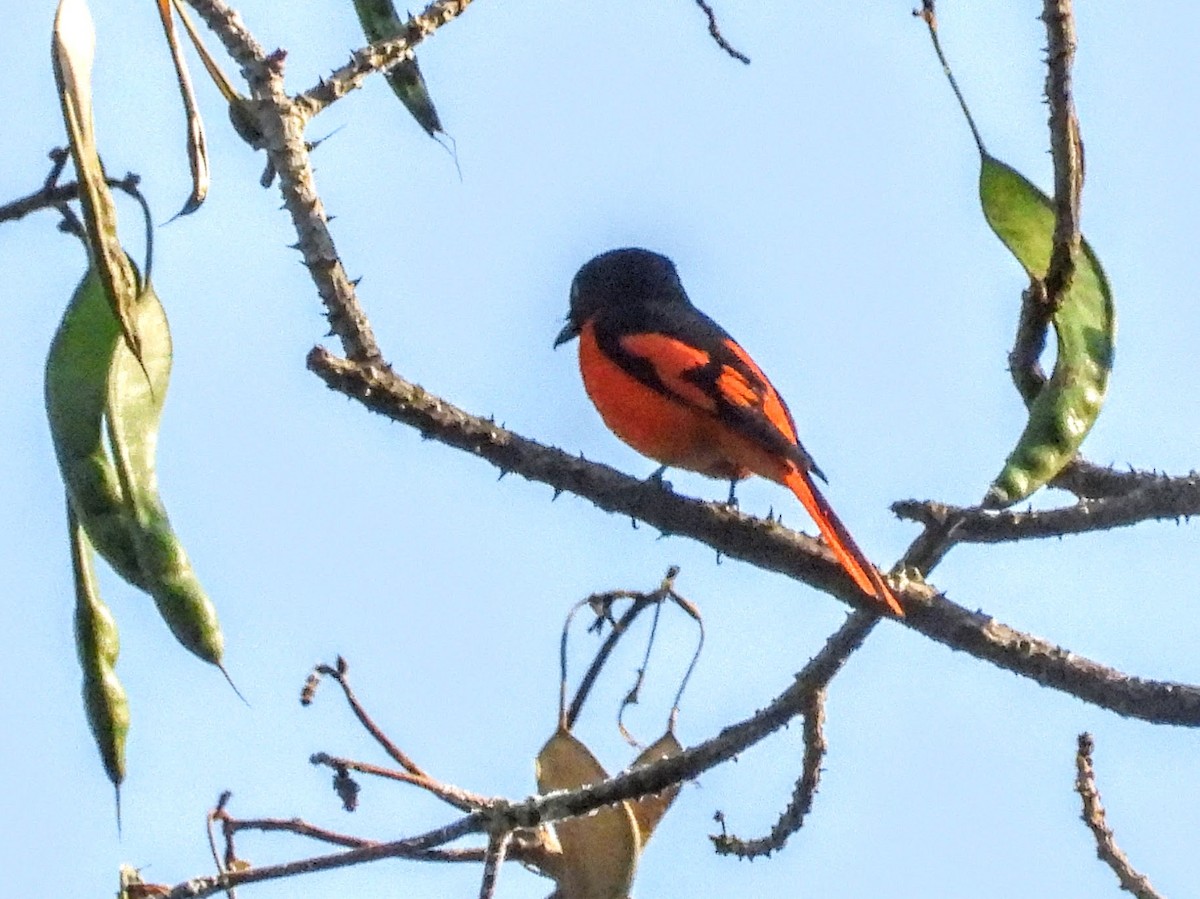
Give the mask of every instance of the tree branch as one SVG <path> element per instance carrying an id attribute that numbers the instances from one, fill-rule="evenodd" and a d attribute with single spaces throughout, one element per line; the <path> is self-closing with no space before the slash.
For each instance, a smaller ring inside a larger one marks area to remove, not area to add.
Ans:
<path id="1" fill-rule="evenodd" d="M 766 855 L 783 848 L 789 837 L 801 828 L 807 815 L 811 810 L 819 784 L 823 760 L 828 748 L 824 733 L 826 688 L 813 689 L 803 713 L 803 734 L 805 747 L 802 773 L 796 784 L 791 800 L 767 836 L 755 839 L 746 840 L 724 833 L 711 837 L 717 854 L 729 854 L 748 859 Z"/>
<path id="2" fill-rule="evenodd" d="M 1193 473 L 1183 477 L 1160 477 L 1124 495 L 1081 501 L 1070 506 L 1046 511 L 983 510 L 977 507 L 959 507 L 935 501 L 906 500 L 893 503 L 892 510 L 898 517 L 928 525 L 956 521 L 953 540 L 958 543 L 1001 543 L 1036 538 L 1056 537 L 1131 526 L 1147 521 L 1176 519 L 1200 514 L 1200 474 Z"/>
<path id="3" fill-rule="evenodd" d="M 1051 312 L 1056 309 L 1074 274 L 1075 258 L 1080 246 L 1080 203 L 1084 177 L 1082 140 L 1072 97 L 1071 72 L 1076 46 L 1076 42 L 1071 0 L 1045 0 L 1042 17 L 1047 33 L 1047 75 L 1045 91 L 1050 110 L 1049 123 L 1055 187 L 1055 224 L 1052 255 L 1044 281 L 1046 304 Z"/>
<path id="4" fill-rule="evenodd" d="M 1164 899 L 1152 886 L 1148 879 L 1133 868 L 1128 858 L 1115 842 L 1115 836 L 1106 823 L 1106 816 L 1095 781 L 1095 775 L 1092 759 L 1094 742 L 1090 733 L 1082 733 L 1078 739 L 1076 761 L 1077 774 L 1075 788 L 1081 797 L 1083 809 L 1081 817 L 1093 834 L 1097 848 L 1097 856 L 1109 866 L 1117 876 L 1122 889 L 1135 895 L 1140 899 Z"/>
<path id="5" fill-rule="evenodd" d="M 422 435 L 477 455 L 501 469 L 585 498 L 604 510 L 630 516 L 669 533 L 692 537 L 727 555 L 809 584 L 863 611 L 871 608 L 822 543 L 774 523 L 750 517 L 724 505 L 690 499 L 531 440 L 468 413 L 398 376 L 386 364 L 357 364 L 317 347 L 309 353 L 308 366 L 333 389 L 358 400 L 368 408 L 418 430 Z M 898 591 L 908 617 L 898 622 L 946 645 L 1123 716 L 1161 723 L 1200 727 L 1200 687 L 1137 678 L 1082 657 L 1041 638 L 1015 630 L 980 612 L 972 612 L 954 603 L 926 584 L 909 582 Z"/>
<path id="6" fill-rule="evenodd" d="M 353 53 L 350 62 L 310 89 L 295 98 L 296 112 L 306 119 L 310 119 L 341 97 L 360 86 L 372 72 L 385 71 L 411 55 L 414 48 L 437 30 L 463 13 L 472 0 L 435 0 L 423 12 L 409 18 L 402 33 L 393 38 L 370 45 Z"/>
<path id="7" fill-rule="evenodd" d="M 868 612 L 853 614 L 797 676 L 794 682 L 765 708 L 752 717 L 723 729 L 719 734 L 679 754 L 622 773 L 603 782 L 568 791 L 557 791 L 516 803 L 500 801 L 438 829 L 407 839 L 364 846 L 333 854 L 194 879 L 176 886 L 167 894 L 167 899 L 200 899 L 231 887 L 392 858 L 421 859 L 432 849 L 472 833 L 503 833 L 536 828 L 554 821 L 580 816 L 600 807 L 654 793 L 694 777 L 739 754 L 803 713 L 813 693 L 827 684 L 873 628 L 879 617 Z"/>

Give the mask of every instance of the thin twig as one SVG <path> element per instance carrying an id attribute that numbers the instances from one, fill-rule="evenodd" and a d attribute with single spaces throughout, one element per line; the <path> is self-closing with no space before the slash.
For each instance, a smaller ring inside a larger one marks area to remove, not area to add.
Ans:
<path id="1" fill-rule="evenodd" d="M 75 180 L 64 184 L 48 184 L 28 195 L 0 206 L 0 222 L 18 220 L 34 212 L 46 209 L 58 209 L 61 205 L 78 199 L 80 186 Z M 122 179 L 106 178 L 105 183 L 111 188 L 118 189 L 135 198 L 139 195 L 140 177 L 130 172 Z"/>
<path id="2" fill-rule="evenodd" d="M 1047 76 L 1045 90 L 1050 109 L 1049 122 L 1055 191 L 1055 223 L 1052 254 L 1045 279 L 1045 301 L 1051 312 L 1057 308 L 1074 275 L 1076 258 L 1080 245 L 1080 203 L 1084 177 L 1082 140 L 1072 97 L 1071 71 L 1076 47 L 1076 42 L 1071 0 L 1045 0 L 1042 18 L 1047 32 Z"/>
<path id="3" fill-rule="evenodd" d="M 311 764 L 329 767 L 338 772 L 345 771 L 354 771 L 419 787 L 461 811 L 469 812 L 482 808 L 487 808 L 494 804 L 494 799 L 466 791 L 452 785 L 444 784 L 425 774 L 413 774 L 406 771 L 400 771 L 350 759 L 332 756 L 319 751 L 310 757 Z"/>
<path id="4" fill-rule="evenodd" d="M 795 681 L 765 708 L 749 718 L 721 730 L 716 736 L 682 753 L 622 773 L 603 782 L 568 791 L 558 791 L 517 803 L 496 802 L 490 809 L 482 809 L 435 830 L 411 838 L 355 848 L 339 853 L 190 880 L 173 888 L 167 899 L 201 899 L 230 886 L 283 878 L 390 858 L 420 859 L 430 850 L 473 833 L 525 830 L 586 813 L 600 807 L 654 793 L 694 777 L 734 757 L 802 714 L 813 691 L 828 683 L 880 619 L 875 614 L 863 613 L 853 615 L 796 677 Z"/>
<path id="5" fill-rule="evenodd" d="M 1159 479 L 1125 495 L 1092 500 L 1082 500 L 1070 506 L 1045 511 L 986 510 L 975 507 L 960 507 L 933 501 L 904 500 L 894 503 L 891 508 L 898 517 L 928 525 L 953 520 L 960 522 L 953 539 L 962 543 L 1002 543 L 1028 539 L 1056 537 L 1131 526 L 1150 521 L 1176 520 L 1200 514 L 1200 474 L 1194 473 L 1183 477 Z"/>
<path id="6" fill-rule="evenodd" d="M 409 756 L 400 749 L 374 721 L 358 700 L 348 680 L 348 663 L 339 655 L 335 666 L 318 666 L 316 672 L 331 677 L 340 685 L 347 702 L 358 721 L 371 736 L 395 762 L 411 774 L 423 779 L 429 776 Z"/>
<path id="7" fill-rule="evenodd" d="M 1122 889 L 1142 899 L 1164 899 L 1151 885 L 1148 878 L 1136 871 L 1125 854 L 1116 843 L 1114 834 L 1107 824 L 1106 816 L 1096 784 L 1092 757 L 1094 742 L 1091 734 L 1084 732 L 1078 738 L 1076 760 L 1077 773 L 1075 787 L 1082 800 L 1082 819 L 1091 831 L 1097 845 L 1097 856 L 1111 868 L 1117 877 Z"/>
<path id="8" fill-rule="evenodd" d="M 823 731 L 826 688 L 813 690 L 803 714 L 803 734 L 805 747 L 802 773 L 795 786 L 791 800 L 767 836 L 748 840 L 724 833 L 711 837 L 717 854 L 729 854 L 748 859 L 766 855 L 783 848 L 789 837 L 801 828 L 807 815 L 811 810 L 819 784 L 823 760 L 828 748 Z"/>
<path id="9" fill-rule="evenodd" d="M 229 818 L 226 826 L 234 831 L 285 832 L 348 848 L 358 848 L 382 845 L 381 842 L 340 833 L 313 825 L 300 819 L 241 819 Z M 481 863 L 485 857 L 485 850 L 478 848 L 463 848 L 459 849 L 430 849 L 422 853 L 407 857 L 427 861 L 455 863 Z"/>
<path id="10" fill-rule="evenodd" d="M 709 33 L 715 43 L 731 57 L 747 65 L 751 63 L 750 58 L 733 47 L 725 38 L 721 32 L 712 6 L 704 0 L 695 0 L 696 5 L 703 11 L 707 19 Z"/>
<path id="11" fill-rule="evenodd" d="M 228 827 L 235 833 L 242 831 L 279 832 L 286 832 L 343 847 L 356 848 L 378 845 L 378 841 L 370 840 L 339 833 L 313 825 L 298 818 L 288 819 L 239 819 L 229 818 Z"/>
<path id="12" fill-rule="evenodd" d="M 635 594 L 627 597 L 628 591 L 618 591 L 605 595 L 589 597 L 588 602 L 592 602 L 598 599 L 619 598 L 633 598 L 632 605 L 614 624 L 605 640 L 598 649 L 588 669 L 581 680 L 574 697 L 564 716 L 564 724 L 568 730 L 573 727 L 591 690 L 601 671 L 621 637 L 627 632 L 634 621 L 644 610 L 662 602 L 665 595 L 661 589 L 649 594 Z M 565 631 L 563 649 L 565 650 Z"/>
<path id="13" fill-rule="evenodd" d="M 494 833 L 490 836 L 483 868 L 480 891 L 480 899 L 493 899 L 500 870 L 503 865 L 512 836 L 510 830 L 500 833 Z"/>

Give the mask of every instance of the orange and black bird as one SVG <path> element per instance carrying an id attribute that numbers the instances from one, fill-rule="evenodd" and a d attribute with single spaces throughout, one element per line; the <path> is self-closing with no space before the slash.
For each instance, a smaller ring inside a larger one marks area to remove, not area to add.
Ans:
<path id="1" fill-rule="evenodd" d="M 661 463 L 736 483 L 754 473 L 790 488 L 813 518 L 829 548 L 859 588 L 888 613 L 903 618 L 903 608 L 874 565 L 867 559 L 815 485 L 813 477 L 825 478 L 798 439 L 794 421 L 783 399 L 748 353 L 720 326 L 691 303 L 670 258 L 644 249 L 628 248 L 605 252 L 586 263 L 573 278 L 567 322 L 555 341 L 555 347 L 578 337 L 580 369 L 586 391 L 608 428 L 637 451 Z"/>

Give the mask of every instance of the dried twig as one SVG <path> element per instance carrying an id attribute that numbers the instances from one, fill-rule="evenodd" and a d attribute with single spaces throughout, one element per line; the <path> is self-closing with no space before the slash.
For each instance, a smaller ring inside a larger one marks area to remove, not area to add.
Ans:
<path id="1" fill-rule="evenodd" d="M 750 58 L 730 45 L 721 32 L 712 6 L 704 0 L 695 0 L 696 5 L 703 11 L 707 19 L 709 32 L 715 43 L 731 57 L 747 65 L 751 62 Z"/>
<path id="2" fill-rule="evenodd" d="M 767 836 L 748 840 L 724 833 L 711 837 L 717 853 L 752 859 L 782 849 L 790 836 L 801 828 L 807 815 L 811 810 L 819 784 L 823 760 L 828 748 L 823 731 L 824 719 L 825 687 L 813 691 L 803 712 L 803 732 L 805 748 L 802 773 L 796 784 L 791 800 Z"/>
<path id="3" fill-rule="evenodd" d="M 63 204 L 79 199 L 79 182 L 72 181 L 64 184 L 48 184 L 26 196 L 0 206 L 0 222 L 16 221 L 34 212 L 46 209 L 59 209 Z M 123 179 L 106 178 L 106 184 L 111 188 L 118 189 L 133 197 L 139 196 L 140 177 L 129 172 Z"/>
<path id="4" fill-rule="evenodd" d="M 871 613 L 854 614 L 805 667 L 787 689 L 762 710 L 751 717 L 721 730 L 716 736 L 677 755 L 626 771 L 605 781 L 570 791 L 560 791 L 515 803 L 496 801 L 489 809 L 481 809 L 440 828 L 406 839 L 357 847 L 344 852 L 190 880 L 173 888 L 167 899 L 200 899 L 232 886 L 278 879 L 390 858 L 423 859 L 433 849 L 472 833 L 513 832 L 536 828 L 546 823 L 584 814 L 602 806 L 662 791 L 667 787 L 692 778 L 732 758 L 803 713 L 813 692 L 829 681 L 866 637 L 879 619 Z"/>
<path id="5" fill-rule="evenodd" d="M 483 868 L 480 891 L 480 899 L 493 899 L 498 879 L 498 875 L 506 856 L 507 850 L 512 838 L 512 833 L 507 831 L 490 836 Z"/>
<path id="6" fill-rule="evenodd" d="M 1116 875 L 1122 889 L 1142 899 L 1163 899 L 1151 885 L 1148 879 L 1133 868 L 1128 858 L 1115 842 L 1115 836 L 1106 821 L 1106 816 L 1096 784 L 1092 757 L 1094 742 L 1091 734 L 1084 732 L 1078 738 L 1076 761 L 1077 774 L 1075 788 L 1082 800 L 1082 819 L 1087 825 L 1095 838 L 1098 857 L 1108 865 Z"/>
<path id="7" fill-rule="evenodd" d="M 391 740 L 375 722 L 359 702 L 349 683 L 348 676 L 348 665 L 344 659 L 339 656 L 334 666 L 319 665 L 315 670 L 319 674 L 334 678 L 341 688 L 348 704 L 359 722 L 392 759 L 409 773 L 418 777 L 427 777 L 426 773 Z"/>

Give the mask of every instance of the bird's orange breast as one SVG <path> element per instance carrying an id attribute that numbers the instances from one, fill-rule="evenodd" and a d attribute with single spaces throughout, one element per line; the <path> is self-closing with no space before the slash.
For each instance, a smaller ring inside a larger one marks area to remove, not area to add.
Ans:
<path id="1" fill-rule="evenodd" d="M 659 376 L 687 401 L 681 401 L 637 379 L 604 352 L 597 341 L 592 323 L 585 323 L 579 336 L 579 361 L 584 387 L 608 428 L 635 450 L 665 465 L 695 471 L 715 478 L 739 480 L 754 472 L 777 481 L 784 475 L 778 460 L 733 431 L 717 417 L 712 400 L 680 376 L 686 368 L 702 366 L 708 360 L 703 351 L 661 335 L 642 335 L 627 341 L 653 359 Z"/>

